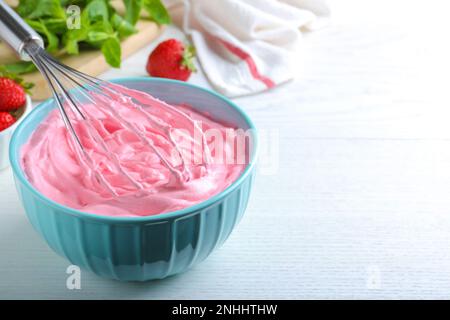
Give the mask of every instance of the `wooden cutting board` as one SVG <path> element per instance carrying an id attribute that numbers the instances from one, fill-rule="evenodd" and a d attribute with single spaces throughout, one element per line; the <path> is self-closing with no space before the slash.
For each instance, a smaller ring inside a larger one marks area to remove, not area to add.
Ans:
<path id="1" fill-rule="evenodd" d="M 142 20 L 135 25 L 139 32 L 128 37 L 122 41 L 122 59 L 126 58 L 135 52 L 149 44 L 161 33 L 162 27 L 150 21 Z M 106 62 L 100 50 L 84 51 L 76 56 L 67 56 L 60 59 L 63 63 L 92 76 L 96 76 L 111 68 Z M 27 81 L 36 84 L 31 91 L 32 100 L 44 100 L 51 96 L 51 92 L 46 83 L 45 79 L 37 72 L 21 75 Z M 0 65 L 16 61 L 18 61 L 17 57 L 13 51 L 4 43 L 0 43 Z"/>

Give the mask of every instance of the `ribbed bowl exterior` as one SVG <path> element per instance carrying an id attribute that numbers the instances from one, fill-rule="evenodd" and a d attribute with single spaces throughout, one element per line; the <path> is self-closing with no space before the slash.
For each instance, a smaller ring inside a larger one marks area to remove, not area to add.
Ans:
<path id="1" fill-rule="evenodd" d="M 185 271 L 203 260 L 226 240 L 243 215 L 247 205 L 254 174 L 249 174 L 240 185 L 221 200 L 203 209 L 177 218 L 157 220 L 151 222 L 139 221 L 122 222 L 124 221 L 99 222 L 94 219 L 80 217 L 51 207 L 39 197 L 29 191 L 25 185 L 16 178 L 16 186 L 27 215 L 33 226 L 53 250 L 74 264 L 91 271 L 100 276 L 125 281 L 144 281 L 163 278 Z"/>
<path id="2" fill-rule="evenodd" d="M 144 281 L 163 278 L 185 271 L 203 260 L 225 241 L 244 214 L 248 202 L 254 176 L 256 155 L 256 136 L 252 151 L 252 161 L 240 178 L 224 191 L 201 204 L 176 212 L 147 217 L 113 218 L 84 213 L 60 205 L 43 196 L 26 179 L 20 164 L 20 148 L 53 106 L 51 100 L 37 107 L 17 128 L 10 145 L 10 158 L 19 197 L 33 226 L 55 252 L 68 259 L 72 263 L 103 277 L 126 281 Z M 241 128 L 254 128 L 249 119 L 229 100 L 207 90 L 175 81 L 144 78 L 116 80 L 133 88 L 143 90 L 171 103 L 177 103 L 176 99 L 189 103 L 204 111 L 212 112 L 229 123 L 234 123 Z"/>

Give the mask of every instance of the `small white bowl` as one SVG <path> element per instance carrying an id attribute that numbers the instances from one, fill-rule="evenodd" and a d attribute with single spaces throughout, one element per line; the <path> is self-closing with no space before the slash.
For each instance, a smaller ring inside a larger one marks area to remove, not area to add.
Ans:
<path id="1" fill-rule="evenodd" d="M 20 109 L 24 109 L 21 114 L 17 120 L 13 125 L 6 129 L 0 132 L 0 170 L 7 168 L 9 165 L 9 161 L 8 152 L 10 140 L 14 130 L 17 126 L 25 117 L 32 109 L 32 103 L 28 94 L 26 100 L 25 106 Z"/>

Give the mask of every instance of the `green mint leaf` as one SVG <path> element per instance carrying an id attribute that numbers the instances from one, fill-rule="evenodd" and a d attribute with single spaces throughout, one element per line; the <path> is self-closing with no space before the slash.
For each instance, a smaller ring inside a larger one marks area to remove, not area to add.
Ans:
<path id="1" fill-rule="evenodd" d="M 59 49 L 63 49 L 63 53 L 77 55 L 81 49 L 100 48 L 107 62 L 114 67 L 120 67 L 121 55 L 120 39 L 137 32 L 134 26 L 138 20 L 144 4 L 144 0 L 123 0 L 125 7 L 125 12 L 124 16 L 119 15 L 111 4 L 109 0 L 19 0 L 17 11 L 36 31 L 42 35 L 46 43 L 46 50 L 52 52 L 58 52 Z M 171 20 L 160 0 L 145 0 L 145 8 L 149 13 L 152 19 L 161 24 Z M 78 5 L 81 9 L 81 29 L 68 29 L 65 9 L 71 5 Z M 17 65 L 11 67 L 22 68 L 25 66 Z"/>
<path id="2" fill-rule="evenodd" d="M 111 37 L 111 35 L 105 32 L 93 31 L 89 31 L 87 35 L 87 41 L 94 44 L 98 42 L 101 42 L 106 40 Z"/>
<path id="3" fill-rule="evenodd" d="M 36 70 L 37 70 L 35 66 L 32 62 L 24 61 L 18 61 L 20 62 L 10 63 L 5 65 L 5 69 L 9 72 L 16 74 L 24 74 L 32 72 Z"/>
<path id="4" fill-rule="evenodd" d="M 114 13 L 111 18 L 111 23 L 114 29 L 118 32 L 120 37 L 126 37 L 137 32 L 136 28 L 129 22 L 119 15 L 115 13 Z"/>
<path id="5" fill-rule="evenodd" d="M 167 10 L 160 0 L 143 0 L 143 6 L 144 8 L 147 12 L 152 20 L 161 25 L 168 24 L 172 23 L 171 22 L 171 18 Z"/>
<path id="6" fill-rule="evenodd" d="M 106 20 L 102 21 L 99 21 L 89 26 L 88 29 L 89 31 L 93 31 L 102 32 L 112 35 L 114 34 L 114 29 L 110 22 Z"/>
<path id="7" fill-rule="evenodd" d="M 56 18 L 48 18 L 44 19 L 40 19 L 43 24 L 45 24 L 46 28 L 51 32 L 57 35 L 61 35 L 67 32 L 67 24 L 66 19 Z"/>
<path id="8" fill-rule="evenodd" d="M 64 39 L 65 46 L 64 44 L 65 51 L 69 54 L 73 55 L 77 55 L 79 54 L 79 50 L 78 41 L 74 39 L 68 39 L 66 36 Z"/>
<path id="9" fill-rule="evenodd" d="M 109 65 L 113 66 L 111 67 L 119 68 L 121 63 L 121 51 L 120 42 L 118 38 L 116 37 L 112 37 L 103 42 L 103 43 L 101 47 L 101 50 L 105 58 Z"/>
<path id="10" fill-rule="evenodd" d="M 31 19 L 35 19 L 47 17 L 58 18 L 65 19 L 66 15 L 65 16 L 65 11 L 61 4 L 59 0 L 40 0 L 38 1 L 31 1 L 36 5 L 33 9 L 29 14 L 25 15 L 26 18 Z"/>
<path id="11" fill-rule="evenodd" d="M 125 20 L 129 22 L 130 24 L 135 25 L 139 18 L 142 7 L 142 0 L 123 0 L 125 7 Z"/>
<path id="12" fill-rule="evenodd" d="M 36 31 L 42 35 L 45 36 L 46 43 L 46 47 L 47 51 L 51 52 L 55 52 L 58 50 L 59 42 L 59 38 L 53 33 L 49 31 L 43 21 L 39 20 L 38 21 L 26 19 L 24 20 Z"/>
<path id="13" fill-rule="evenodd" d="M 109 20 L 109 11 L 108 4 L 104 1 L 106 0 L 93 0 L 87 5 L 83 11 L 89 18 L 90 22 L 97 21 L 105 21 Z"/>
<path id="14" fill-rule="evenodd" d="M 32 62 L 27 62 L 21 61 L 19 62 L 2 65 L 0 65 L 0 76 L 10 78 L 18 82 L 22 80 L 19 76 L 19 75 L 31 70 L 32 71 L 30 66 L 34 66 Z"/>
<path id="15" fill-rule="evenodd" d="M 20 16 L 25 17 L 26 17 L 32 13 L 34 11 L 38 4 L 39 0 L 20 0 L 18 5 L 16 8 L 16 10 Z"/>
<path id="16" fill-rule="evenodd" d="M 47 45 L 46 47 L 47 51 L 51 53 L 54 52 L 58 51 L 59 45 L 59 38 L 53 33 L 48 30 L 45 24 L 41 22 L 43 27 L 43 31 L 46 37 L 47 41 Z"/>
<path id="17" fill-rule="evenodd" d="M 81 24 L 81 28 L 79 29 L 75 29 L 67 30 L 67 31 L 63 36 L 63 41 L 64 47 L 67 53 L 75 55 L 79 53 L 79 48 L 78 43 L 81 42 L 85 41 L 87 39 L 88 29 L 86 25 L 87 24 Z"/>
<path id="18" fill-rule="evenodd" d="M 89 27 L 87 34 L 86 42 L 92 46 L 97 48 L 101 47 L 104 41 L 112 37 L 116 37 L 116 34 L 112 26 L 109 22 L 110 21 L 99 21 Z"/>
<path id="19" fill-rule="evenodd" d="M 85 7 L 91 0 L 60 0 L 62 6 L 65 7 L 71 5 L 77 5 L 81 7 Z"/>

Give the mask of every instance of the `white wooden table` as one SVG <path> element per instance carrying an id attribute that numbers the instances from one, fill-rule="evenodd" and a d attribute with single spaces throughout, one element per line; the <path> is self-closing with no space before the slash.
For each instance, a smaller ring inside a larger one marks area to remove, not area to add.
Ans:
<path id="1" fill-rule="evenodd" d="M 164 280 L 139 284 L 129 284 L 101 279 L 87 272 L 82 272 L 82 290 L 66 290 L 66 269 L 69 264 L 50 250 L 31 227 L 17 198 L 10 170 L 0 172 L 0 298 L 51 298 L 86 299 L 124 298 L 128 299 L 305 298 L 450 298 L 450 91 L 449 84 L 450 58 L 448 9 L 443 8 L 444 1 L 355 1 L 332 2 L 333 18 L 331 27 L 305 36 L 305 53 L 299 58 L 305 61 L 304 71 L 296 80 L 264 94 L 237 99 L 237 103 L 246 109 L 266 137 L 267 133 L 279 135 L 278 146 L 261 166 L 249 207 L 241 223 L 223 247 L 190 272 Z M 145 59 L 152 48 L 147 48 L 124 62 L 122 71 L 109 71 L 104 77 L 144 75 Z M 192 79 L 193 83 L 208 85 L 199 73 Z M 170 27 L 162 37 L 182 36 Z"/>

